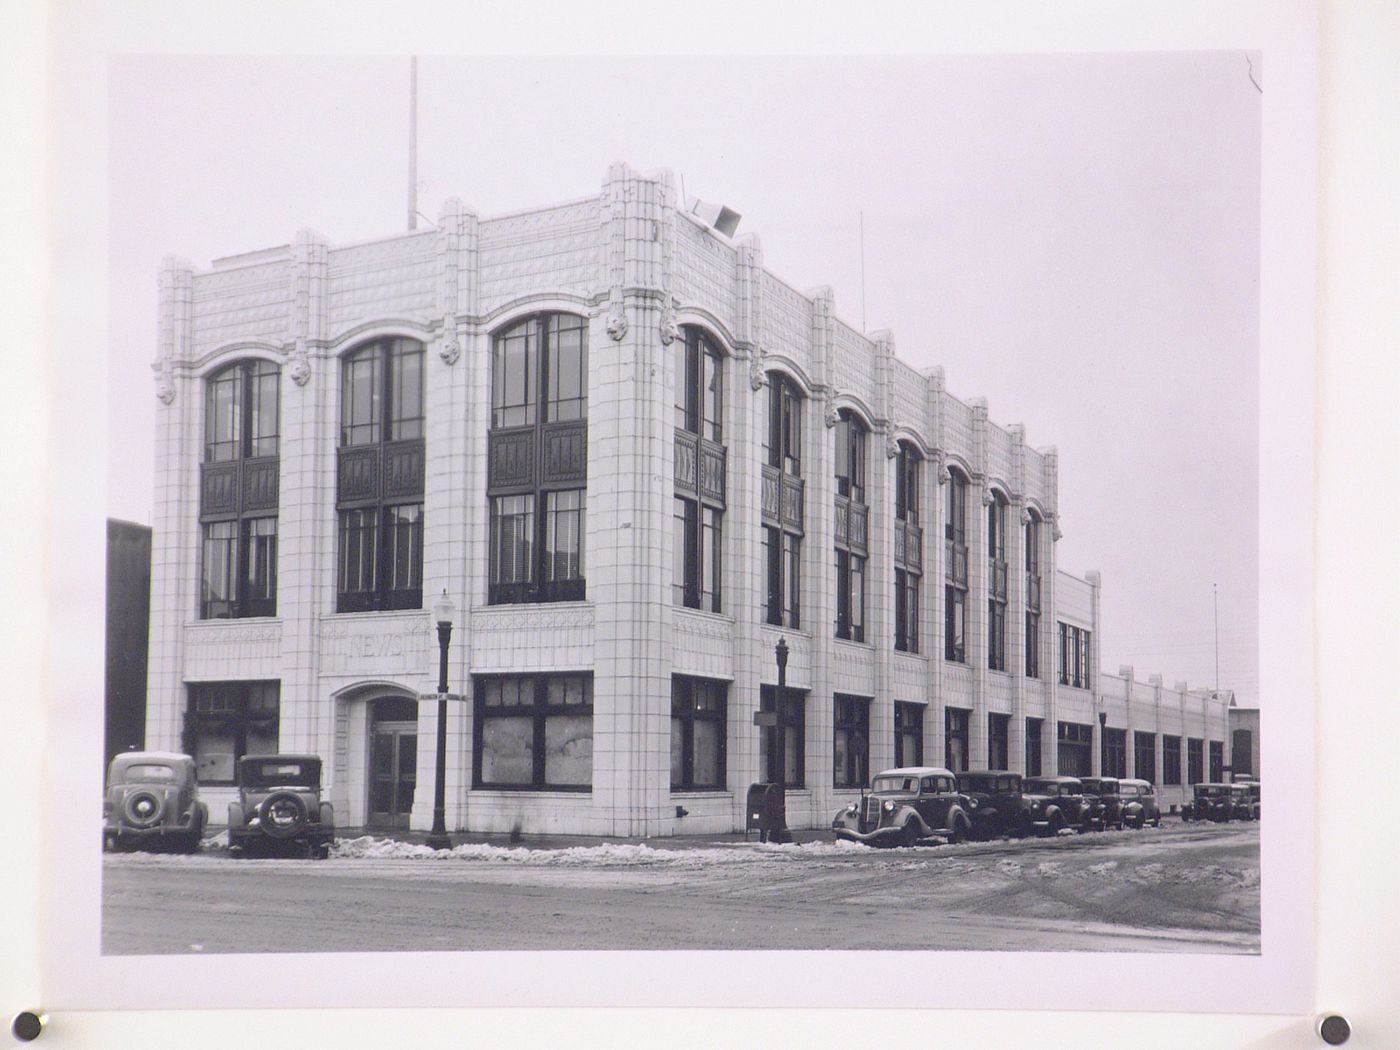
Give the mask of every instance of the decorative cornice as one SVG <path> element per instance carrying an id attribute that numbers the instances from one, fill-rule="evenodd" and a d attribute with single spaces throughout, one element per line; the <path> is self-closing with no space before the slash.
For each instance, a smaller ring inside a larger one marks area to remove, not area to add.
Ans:
<path id="1" fill-rule="evenodd" d="M 594 623 L 593 607 L 553 608 L 529 608 L 517 607 L 506 610 L 494 611 L 474 611 L 470 618 L 470 629 L 486 631 L 498 630 L 527 631 L 592 627 Z"/>

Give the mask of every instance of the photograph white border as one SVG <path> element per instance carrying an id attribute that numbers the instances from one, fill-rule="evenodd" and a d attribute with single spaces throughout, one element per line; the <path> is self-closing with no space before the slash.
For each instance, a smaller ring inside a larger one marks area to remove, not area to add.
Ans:
<path id="1" fill-rule="evenodd" d="M 1307 484 L 1311 479 L 1311 428 L 1298 421 L 1311 419 L 1313 310 L 1310 289 L 1313 260 L 1311 137 L 1313 122 L 1313 17 L 1309 6 L 1235 7 L 1219 12 L 1168 6 L 1132 8 L 1133 25 L 1122 25 L 1124 10 L 1116 5 L 1075 5 L 1054 11 L 1053 25 L 1038 24 L 1029 16 L 1038 6 L 1017 8 L 1005 23 L 991 18 L 967 27 L 947 12 L 901 7 L 923 26 L 917 33 L 894 19 L 841 24 L 850 14 L 832 9 L 825 20 L 792 14 L 769 20 L 766 34 L 755 31 L 753 12 L 713 8 L 717 21 L 743 24 L 748 32 L 722 36 L 727 49 L 738 39 L 759 53 L 772 48 L 751 46 L 778 38 L 803 51 L 852 50 L 977 51 L 1179 49 L 1208 46 L 1263 50 L 1268 88 L 1264 117 L 1263 342 L 1269 354 L 1277 346 L 1289 366 L 1276 372 L 1270 358 L 1262 380 L 1264 498 L 1261 502 L 1261 566 L 1263 662 L 1260 691 L 1269 694 L 1270 722 L 1266 736 L 1271 768 L 1297 771 L 1287 786 L 1298 789 L 1293 809 L 1285 789 L 1270 793 L 1281 817 L 1312 812 L 1311 695 L 1290 721 L 1284 679 L 1310 681 L 1312 573 L 1279 576 L 1277 566 L 1311 561 Z M 135 6 L 117 15 L 81 5 L 59 6 L 55 28 L 60 63 L 54 72 L 73 108 L 59 112 L 59 132 L 72 120 L 89 131 L 101 127 L 102 53 L 139 50 L 201 51 L 262 50 L 243 41 L 270 28 L 255 18 L 194 37 L 192 27 L 166 24 L 158 44 L 149 15 L 157 9 Z M 101 576 L 101 548 L 75 534 L 92 520 L 102 480 L 89 478 L 90 484 L 54 485 L 52 546 L 66 553 L 50 590 L 50 618 L 56 656 L 44 691 L 53 693 L 50 721 L 70 727 L 93 719 L 81 702 L 88 682 L 101 682 L 101 654 L 62 648 L 63 638 L 101 638 L 101 601 L 69 584 Z M 1257 959 L 1224 959 L 1242 967 L 1222 976 L 1250 985 L 1249 1004 L 1240 1003 L 1239 985 L 1197 1008 L 1274 1010 L 1295 1013 L 1310 996 L 1311 922 L 1288 921 L 1290 901 L 1311 902 L 1311 870 L 1290 859 L 1299 844 L 1282 836 L 1264 836 L 1264 954 Z M 103 140 L 94 133 L 80 142 L 60 139 L 55 181 L 59 243 L 64 249 L 62 286 L 98 289 L 105 283 Z M 105 414 L 100 370 L 92 365 L 103 344 L 105 301 L 94 293 L 56 318 L 55 386 L 64 393 L 53 409 L 68 419 L 101 419 Z M 67 909 L 46 919 L 57 967 L 40 986 L 49 993 L 65 980 L 72 1007 L 126 1006 L 140 1001 L 140 991 L 103 963 L 122 969 L 129 960 L 98 960 L 100 987 L 84 986 L 80 972 L 91 959 L 97 925 L 92 909 Z M 687 980 L 657 981 L 653 956 L 630 953 L 633 962 L 648 961 L 644 982 L 629 984 L 610 972 L 603 988 L 584 988 L 581 996 L 567 1000 L 550 994 L 558 985 L 538 982 L 538 966 L 521 973 L 547 994 L 534 1002 L 616 1002 L 619 989 L 696 986 L 698 971 L 733 980 L 738 988 L 721 983 L 706 986 L 706 1002 L 758 1006 L 785 1000 L 770 987 L 756 994 L 775 956 L 749 955 L 763 964 L 747 974 L 729 963 L 746 956 L 725 954 L 723 970 L 690 957 L 700 953 L 659 953 L 685 957 Z M 416 996 L 394 997 L 395 1004 L 509 1002 L 489 995 L 478 972 L 501 959 L 496 953 L 473 955 L 465 972 L 451 973 L 441 954 L 394 958 L 422 960 L 426 974 Z M 894 972 L 882 974 L 879 957 L 848 959 L 834 953 L 820 953 L 844 978 L 829 988 L 798 972 L 807 987 L 802 1002 L 834 1005 L 875 1001 L 863 993 L 864 981 L 886 982 L 899 976 L 901 954 L 893 954 Z M 589 17 L 612 50 L 712 50 L 710 38 L 679 34 L 653 11 L 635 37 L 619 33 L 596 8 Z M 315 962 L 341 1003 L 379 1001 L 381 981 L 355 978 L 373 969 L 374 956 L 321 956 Z M 88 809 L 80 800 L 98 796 L 65 772 L 81 733 L 51 734 L 47 751 L 52 793 L 62 788 L 79 799 L 70 806 L 80 815 Z M 532 52 L 577 48 L 579 38 L 558 11 L 549 13 L 556 23 L 528 35 Z M 424 40 L 406 32 L 398 48 L 395 34 L 376 24 L 378 51 L 421 50 Z M 59 849 L 47 867 L 48 902 L 63 900 L 55 873 L 72 869 Z M 1095 956 L 1114 965 L 1126 987 L 1149 979 L 1131 971 L 1137 956 Z M 74 449 L 61 428 L 55 448 L 56 482 L 71 482 L 66 454 Z M 237 957 L 189 959 L 163 961 L 187 976 L 192 964 L 209 965 L 212 976 Z M 1270 958 L 1289 963 L 1284 982 L 1259 992 L 1258 983 L 1272 981 Z M 441 20 L 425 16 L 404 21 L 433 27 L 433 41 L 440 46 L 448 39 Z M 307 8 L 321 15 L 304 20 L 299 33 L 325 29 L 329 8 Z M 281 50 L 311 50 L 294 46 L 308 38 L 284 27 Z M 1004 968 L 1007 956 L 992 952 L 979 961 Z M 520 36 L 486 33 L 472 40 L 515 40 Z M 1268 875 L 1273 870 L 1287 874 L 1277 892 Z M 62 845 L 62 837 L 48 831 L 46 849 Z M 304 972 L 306 957 L 282 956 Z M 325 965 L 328 960 L 347 963 L 344 975 Z M 1138 1002 L 1120 997 L 1114 1005 L 1131 1010 Z M 160 967 L 130 977 L 160 978 Z M 1293 154 L 1294 162 L 1279 164 L 1279 150 Z M 1287 660 L 1272 663 L 1268 654 L 1288 653 Z M 625 1001 L 641 1006 L 645 999 L 625 994 Z M 345 48 L 345 38 L 335 37 L 331 49 Z M 1017 1007 L 1056 1006 L 1027 1000 Z M 49 1008 L 65 1008 L 51 993 Z M 315 1016 L 300 1013 L 294 1027 Z M 570 972 L 582 970 L 574 953 Z M 1218 987 L 1222 981 L 1208 976 L 1203 982 Z M 938 38 L 929 37 L 936 14 Z M 1296 611 L 1309 610 L 1301 626 Z M 1276 932 L 1302 934 L 1296 941 Z M 1218 957 L 1191 956 L 1196 963 Z M 78 838 L 78 851 L 92 848 Z M 1149 956 L 1155 966 L 1165 957 Z M 60 680 L 72 691 L 60 692 Z M 1281 898 L 1284 910 L 1272 910 Z"/>

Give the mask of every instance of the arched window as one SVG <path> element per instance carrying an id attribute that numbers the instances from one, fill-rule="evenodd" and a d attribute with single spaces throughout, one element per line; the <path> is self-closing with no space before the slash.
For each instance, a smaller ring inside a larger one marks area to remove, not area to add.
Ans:
<path id="1" fill-rule="evenodd" d="M 490 508 L 489 603 L 502 604 L 582 600 L 585 596 L 585 565 L 588 366 L 586 319 L 571 314 L 545 313 L 520 320 L 494 336 L 492 362 L 492 411 L 487 491 Z"/>
<path id="2" fill-rule="evenodd" d="M 1026 590 L 1025 605 L 1025 675 L 1030 678 L 1040 678 L 1039 671 L 1041 592 L 1040 552 L 1041 538 L 1041 520 L 1036 511 L 1031 509 L 1024 529 Z"/>
<path id="3" fill-rule="evenodd" d="M 894 543 L 895 583 L 895 650 L 916 653 L 920 651 L 920 624 L 919 615 L 922 567 L 922 530 L 920 526 L 920 488 L 922 457 L 908 441 L 899 443 L 896 465 Z"/>
<path id="4" fill-rule="evenodd" d="M 271 362 L 256 360 L 234 363 L 211 375 L 205 382 L 204 455 L 202 467 L 200 513 L 202 534 L 200 618 L 233 618 L 276 615 L 279 409 L 279 368 Z"/>
<path id="5" fill-rule="evenodd" d="M 966 663 L 966 610 L 968 579 L 967 568 L 967 507 L 968 477 L 955 467 L 951 467 L 948 473 L 945 531 L 945 660 Z"/>
<path id="6" fill-rule="evenodd" d="M 684 326 L 680 338 L 673 341 L 675 453 L 673 521 L 673 602 L 678 605 L 720 613 L 722 606 L 722 544 L 726 489 L 726 451 L 723 441 L 723 408 L 724 358 L 719 346 L 696 326 Z"/>
<path id="7" fill-rule="evenodd" d="M 343 357 L 341 368 L 340 436 L 337 476 L 338 541 L 337 612 L 422 608 L 424 453 L 424 345 L 412 339 L 388 338 L 364 345 Z"/>
<path id="8" fill-rule="evenodd" d="M 776 626 L 800 627 L 800 578 L 805 496 L 801 472 L 802 419 L 803 399 L 794 382 L 779 372 L 768 373 L 768 416 L 765 437 L 765 463 L 763 467 L 762 510 L 767 578 L 766 622 Z"/>
<path id="9" fill-rule="evenodd" d="M 841 410 L 834 430 L 835 440 L 836 523 L 835 534 L 836 602 L 835 637 L 855 641 L 865 641 L 865 585 L 868 548 L 868 509 L 866 502 L 868 427 L 850 410 Z"/>
<path id="10" fill-rule="evenodd" d="M 1000 491 L 993 489 L 987 507 L 988 519 L 988 668 L 1002 672 L 1006 670 L 1006 622 L 1008 595 L 1006 549 L 1007 514 L 1007 499 Z"/>

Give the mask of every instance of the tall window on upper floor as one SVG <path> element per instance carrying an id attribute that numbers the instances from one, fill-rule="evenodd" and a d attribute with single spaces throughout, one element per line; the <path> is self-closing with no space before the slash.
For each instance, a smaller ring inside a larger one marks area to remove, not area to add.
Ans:
<path id="1" fill-rule="evenodd" d="M 200 515 L 202 536 L 200 616 L 206 619 L 276 615 L 280 371 L 274 363 L 257 360 L 234 363 L 209 377 L 205 385 L 204 454 L 201 469 Z"/>
<path id="2" fill-rule="evenodd" d="M 945 660 L 966 663 L 966 611 L 968 580 L 967 565 L 967 508 L 968 478 L 956 468 L 950 468 L 947 485 L 945 529 Z"/>
<path id="3" fill-rule="evenodd" d="M 343 358 L 341 368 L 340 436 L 337 476 L 338 543 L 337 612 L 422 608 L 424 453 L 424 352 L 422 344 L 412 339 L 387 338 L 361 346 Z"/>
<path id="4" fill-rule="evenodd" d="M 672 344 L 674 375 L 674 435 L 673 603 L 712 612 L 721 612 L 722 549 L 727 467 L 723 428 L 724 357 L 718 345 L 695 326 L 685 326 Z"/>
<path id="5" fill-rule="evenodd" d="M 868 429 L 861 420 L 848 410 L 841 410 L 834 430 L 836 500 L 835 513 L 836 637 L 854 641 L 865 641 L 866 570 L 868 551 L 868 527 L 869 515 L 866 496 Z"/>
<path id="6" fill-rule="evenodd" d="M 494 335 L 492 359 L 492 415 L 488 455 L 489 551 L 488 602 L 495 604 L 580 600 L 585 597 L 586 469 L 587 435 L 587 322 L 576 315 L 552 313 L 531 316 Z"/>
<path id="7" fill-rule="evenodd" d="M 922 529 L 920 525 L 920 484 L 922 460 L 916 449 L 908 442 L 900 442 L 896 459 L 894 543 L 895 587 L 895 650 L 916 653 L 920 651 L 920 599 L 922 572 Z"/>
<path id="8" fill-rule="evenodd" d="M 767 423 L 765 431 L 765 461 L 762 473 L 762 520 L 766 574 L 766 622 L 777 626 L 800 627 L 800 586 L 801 550 L 804 527 L 805 494 L 801 471 L 802 421 L 803 400 L 794 382 L 782 374 L 774 372 L 768 374 Z"/>
<path id="9" fill-rule="evenodd" d="M 1035 510 L 1030 510 L 1024 529 L 1025 557 L 1025 675 L 1030 678 L 1038 678 L 1040 670 L 1039 649 L 1041 596 L 1040 550 L 1041 522 Z"/>
<path id="10" fill-rule="evenodd" d="M 1086 629 L 1060 622 L 1059 626 L 1060 654 L 1060 664 L 1059 677 L 1060 684 L 1085 689 L 1091 688 L 1090 666 L 1091 632 Z"/>
<path id="11" fill-rule="evenodd" d="M 988 525 L 988 669 L 1006 671 L 1006 624 L 1008 595 L 1006 550 L 1007 502 L 1001 491 L 993 490 L 987 507 Z"/>

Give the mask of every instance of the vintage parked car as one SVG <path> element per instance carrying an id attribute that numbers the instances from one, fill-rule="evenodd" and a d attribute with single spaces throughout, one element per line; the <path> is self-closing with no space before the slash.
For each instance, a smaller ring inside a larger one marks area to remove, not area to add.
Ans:
<path id="1" fill-rule="evenodd" d="M 198 850 L 208 819 L 207 806 L 198 800 L 194 761 L 189 755 L 152 751 L 129 751 L 118 754 L 110 764 L 104 803 L 104 849 L 166 847 L 192 853 Z"/>
<path id="2" fill-rule="evenodd" d="M 1260 781 L 1251 779 L 1243 782 L 1249 793 L 1251 818 L 1256 821 L 1261 819 L 1261 790 Z"/>
<path id="3" fill-rule="evenodd" d="M 955 843 L 966 839 L 973 824 L 967 810 L 967 799 L 959 793 L 954 775 L 948 769 L 921 766 L 892 769 L 878 774 L 873 778 L 871 791 L 838 812 L 833 820 L 832 829 L 838 837 L 875 846 L 911 846 L 926 838 L 939 837 Z"/>
<path id="4" fill-rule="evenodd" d="M 1256 800 L 1251 790 L 1251 784 L 1244 782 L 1235 782 L 1230 785 L 1233 807 L 1232 816 L 1234 820 L 1251 821 L 1256 820 Z"/>
<path id="5" fill-rule="evenodd" d="M 1131 827 L 1139 829 L 1150 823 L 1155 827 L 1160 827 L 1161 815 L 1154 787 L 1149 781 L 1138 779 L 1124 779 L 1119 781 L 1119 795 L 1121 799 L 1124 822 Z"/>
<path id="6" fill-rule="evenodd" d="M 320 799 L 321 759 L 314 755 L 281 754 L 243 757 L 238 766 L 239 801 L 228 804 L 228 835 L 230 852 L 239 857 L 265 851 L 298 852 L 310 859 L 324 859 L 334 838 L 333 805 Z"/>
<path id="7" fill-rule="evenodd" d="M 1024 795 L 1022 775 L 1002 770 L 965 771 L 957 775 L 958 790 L 968 798 L 968 808 L 972 821 L 972 838 L 984 839 L 1002 835 L 1028 836 L 1034 831 L 1050 832 L 1053 814 L 1049 814 L 1039 797 Z"/>
<path id="8" fill-rule="evenodd" d="M 1231 785 L 1222 783 L 1209 782 L 1194 785 L 1192 801 L 1185 804 L 1182 810 L 1182 819 L 1188 821 L 1196 820 L 1200 821 L 1227 822 L 1235 816 L 1235 801 Z"/>
<path id="9" fill-rule="evenodd" d="M 1078 778 L 1066 776 L 1045 776 L 1029 778 L 1024 781 L 1024 789 L 1027 794 L 1041 799 L 1044 808 L 1048 811 L 1053 807 L 1062 819 L 1058 827 L 1071 827 L 1081 832 L 1102 827 L 1101 808 L 1095 799 L 1084 794 L 1082 784 Z"/>
<path id="10" fill-rule="evenodd" d="M 1124 807 L 1119 788 L 1120 782 L 1116 777 L 1087 777 L 1081 779 L 1085 795 L 1092 797 L 1101 808 L 1100 817 L 1100 826 L 1104 828 L 1112 826 L 1120 830 L 1124 828 Z"/>

